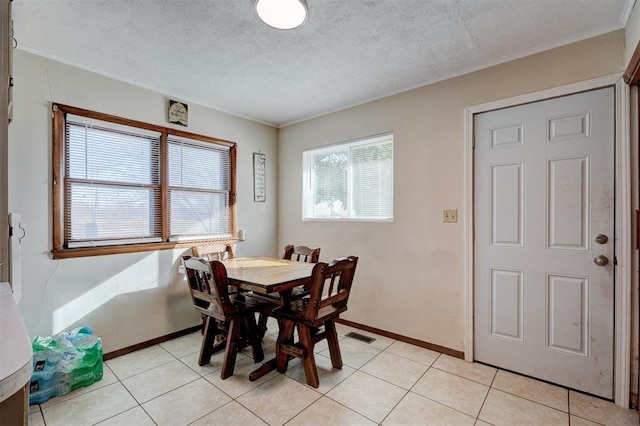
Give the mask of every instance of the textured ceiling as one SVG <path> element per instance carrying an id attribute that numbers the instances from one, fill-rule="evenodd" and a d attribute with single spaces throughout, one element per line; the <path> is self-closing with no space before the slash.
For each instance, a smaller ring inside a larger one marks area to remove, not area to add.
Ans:
<path id="1" fill-rule="evenodd" d="M 540 51 L 623 28 L 635 0 L 307 0 L 311 14 L 305 25 L 292 31 L 275 30 L 260 22 L 250 0 L 17 0 L 13 4 L 14 27 L 18 48 L 164 93 L 184 101 L 196 103 L 273 125 L 284 125 L 410 89 Z"/>

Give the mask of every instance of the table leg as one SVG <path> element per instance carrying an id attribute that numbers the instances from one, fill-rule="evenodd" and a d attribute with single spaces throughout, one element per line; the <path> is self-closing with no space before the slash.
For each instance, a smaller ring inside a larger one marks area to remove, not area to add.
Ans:
<path id="1" fill-rule="evenodd" d="M 286 354 L 280 351 L 280 343 L 283 341 L 288 341 L 292 339 L 295 326 L 292 321 L 281 321 L 279 324 L 279 331 L 278 338 L 276 342 L 276 357 L 266 362 L 258 368 L 250 373 L 249 377 L 250 381 L 254 381 L 262 377 L 272 371 L 277 370 L 282 373 L 286 372 L 288 363 L 289 356 Z"/>

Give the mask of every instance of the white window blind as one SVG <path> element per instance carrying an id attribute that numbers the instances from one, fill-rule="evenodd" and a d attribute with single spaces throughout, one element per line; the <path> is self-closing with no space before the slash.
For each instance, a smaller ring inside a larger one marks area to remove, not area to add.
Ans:
<path id="1" fill-rule="evenodd" d="M 308 150 L 303 153 L 304 176 L 303 181 L 303 219 L 379 220 L 393 220 L 393 134 L 384 134 L 349 142 Z"/>
<path id="2" fill-rule="evenodd" d="M 157 241 L 161 240 L 160 145 L 160 133 L 68 114 L 66 122 L 65 173 L 65 237 L 68 247 L 84 247 Z"/>
<path id="3" fill-rule="evenodd" d="M 169 135 L 167 161 L 169 188 L 170 241 L 195 240 L 222 240 L 231 238 L 233 234 L 231 219 L 229 198 L 230 190 L 230 161 L 229 148 Z"/>

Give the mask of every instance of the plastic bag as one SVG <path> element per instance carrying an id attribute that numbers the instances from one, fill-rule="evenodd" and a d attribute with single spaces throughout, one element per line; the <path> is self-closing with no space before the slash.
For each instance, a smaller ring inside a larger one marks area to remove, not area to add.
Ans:
<path id="1" fill-rule="evenodd" d="M 54 337 L 43 337 L 37 336 L 32 340 L 33 360 L 33 372 L 30 385 L 30 404 L 43 403 L 52 397 L 66 394 L 77 388 L 89 385 L 101 379 L 103 375 L 103 368 L 101 339 L 93 335 L 92 329 L 88 327 L 80 327 L 68 332 L 63 332 Z"/>

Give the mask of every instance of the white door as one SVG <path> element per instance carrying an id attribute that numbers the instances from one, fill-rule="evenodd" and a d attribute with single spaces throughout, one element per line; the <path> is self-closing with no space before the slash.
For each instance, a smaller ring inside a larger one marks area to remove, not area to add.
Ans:
<path id="1" fill-rule="evenodd" d="M 614 87 L 612 87 L 475 115 L 474 121 L 474 213 L 475 238 L 474 251 L 474 359 L 483 362 L 610 399 L 613 395 L 614 279 Z"/>

